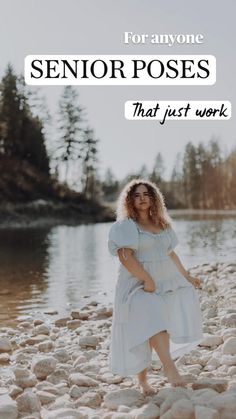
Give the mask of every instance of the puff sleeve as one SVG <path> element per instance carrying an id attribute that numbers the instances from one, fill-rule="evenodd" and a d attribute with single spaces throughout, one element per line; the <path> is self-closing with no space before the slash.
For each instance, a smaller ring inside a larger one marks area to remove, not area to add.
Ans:
<path id="1" fill-rule="evenodd" d="M 117 251 L 120 248 L 130 248 L 134 250 L 138 249 L 139 236 L 137 228 L 133 220 L 128 218 L 123 220 L 115 222 L 111 227 L 108 236 L 108 248 L 110 253 L 114 256 L 118 256 Z"/>
<path id="2" fill-rule="evenodd" d="M 171 253 L 178 244 L 179 242 L 176 234 L 172 227 L 171 226 L 168 230 L 168 243 L 167 254 Z"/>

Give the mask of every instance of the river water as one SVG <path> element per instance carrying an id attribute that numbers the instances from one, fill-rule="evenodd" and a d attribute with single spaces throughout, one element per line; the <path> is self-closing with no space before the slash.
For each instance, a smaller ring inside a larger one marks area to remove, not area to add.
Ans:
<path id="1" fill-rule="evenodd" d="M 68 314 L 71 309 L 80 307 L 92 299 L 96 299 L 104 302 L 112 302 L 114 293 L 118 263 L 117 258 L 109 255 L 107 248 L 107 236 L 111 223 L 99 223 L 73 227 L 61 225 L 57 227 L 4 229 L 0 229 L 0 321 L 2 325 L 13 324 L 19 319 L 27 318 L 27 316 L 36 314 L 50 308 L 56 309 L 60 315 Z M 235 262 L 236 248 L 236 215 L 221 216 L 193 216 L 179 215 L 173 219 L 173 225 L 180 241 L 176 251 L 187 268 L 199 264 L 211 262 Z"/>

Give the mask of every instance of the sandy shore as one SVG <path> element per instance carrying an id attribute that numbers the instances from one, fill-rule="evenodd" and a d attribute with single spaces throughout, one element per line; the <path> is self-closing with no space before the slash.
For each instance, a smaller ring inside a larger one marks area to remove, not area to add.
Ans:
<path id="1" fill-rule="evenodd" d="M 210 264 L 192 268 L 192 273 L 200 276 L 204 279 L 203 288 L 199 291 L 204 327 L 204 340 L 201 345 L 176 360 L 176 365 L 188 384 L 186 388 L 170 388 L 160 367 L 156 364 L 154 358 L 149 373 L 149 381 L 156 389 L 157 393 L 153 396 L 142 396 L 136 384 L 135 377 L 121 377 L 110 373 L 107 365 L 112 317 L 112 306 L 91 301 L 81 309 L 75 310 L 66 318 L 58 318 L 57 313 L 52 310 L 20 322 L 17 328 L 1 327 L 0 335 L 0 419 L 28 418 L 55 419 L 59 418 L 96 419 L 179 419 L 233 419 L 236 414 L 236 264 Z"/>

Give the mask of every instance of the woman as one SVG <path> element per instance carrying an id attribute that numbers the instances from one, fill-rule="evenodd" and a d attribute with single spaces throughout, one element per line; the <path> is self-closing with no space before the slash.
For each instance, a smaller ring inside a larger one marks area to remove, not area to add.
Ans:
<path id="1" fill-rule="evenodd" d="M 147 370 L 151 363 L 151 352 L 155 350 L 163 366 L 165 375 L 172 386 L 185 386 L 184 380 L 178 372 L 170 353 L 170 340 L 175 343 L 192 343 L 196 345 L 203 339 L 201 314 L 197 291 L 194 289 L 200 287 L 201 283 L 200 279 L 193 277 L 186 271 L 174 250 L 178 242 L 165 206 L 162 194 L 154 183 L 139 178 L 128 183 L 120 194 L 117 211 L 117 220 L 112 226 L 109 233 L 108 246 L 111 254 L 119 257 L 120 263 L 115 295 L 109 362 L 111 371 L 122 376 L 137 374 L 140 388 L 144 394 L 151 394 L 156 391 L 147 383 Z"/>

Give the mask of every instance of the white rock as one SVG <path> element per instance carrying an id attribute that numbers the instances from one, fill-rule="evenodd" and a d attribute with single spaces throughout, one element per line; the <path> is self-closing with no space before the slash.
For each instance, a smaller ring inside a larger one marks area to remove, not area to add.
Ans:
<path id="1" fill-rule="evenodd" d="M 79 373 L 74 373 L 69 376 L 69 380 L 71 385 L 75 385 L 83 387 L 95 387 L 99 385 L 99 383 L 95 380 L 83 374 Z"/>
<path id="2" fill-rule="evenodd" d="M 173 417 L 173 418 L 180 419 L 193 419 L 194 417 L 194 408 L 193 403 L 189 400 L 185 399 L 181 399 L 174 402 L 171 408 L 171 413 Z"/>
<path id="3" fill-rule="evenodd" d="M 212 389 L 205 388 L 203 389 L 195 390 L 192 395 L 191 398 L 191 400 L 195 403 L 193 404 L 199 405 L 208 406 L 209 401 L 214 397 L 218 395 L 218 394 L 219 393 Z"/>
<path id="4" fill-rule="evenodd" d="M 10 355 L 7 353 L 3 353 L 1 354 L 0 355 L 0 364 L 8 364 L 10 361 Z"/>
<path id="5" fill-rule="evenodd" d="M 204 334 L 204 340 L 198 345 L 201 346 L 211 347 L 214 346 L 218 346 L 223 343 L 223 339 L 222 336 L 212 335 L 208 334 Z"/>
<path id="6" fill-rule="evenodd" d="M 230 355 L 236 355 L 236 337 L 229 337 L 224 343 L 222 349 L 223 354 Z"/>
<path id="7" fill-rule="evenodd" d="M 48 335 L 36 335 L 38 336 L 29 337 L 25 339 L 24 339 L 20 342 L 21 346 L 32 345 L 37 345 L 42 342 L 46 340 L 48 340 Z"/>
<path id="8" fill-rule="evenodd" d="M 54 345 L 53 341 L 49 340 L 46 340 L 44 341 L 40 343 L 39 342 L 38 348 L 40 352 L 49 352 L 53 349 Z"/>
<path id="9" fill-rule="evenodd" d="M 70 397 L 77 399 L 77 398 L 82 396 L 83 392 L 82 393 L 81 388 L 76 385 L 74 385 L 70 388 L 69 395 L 70 393 Z"/>
<path id="10" fill-rule="evenodd" d="M 21 328 L 19 329 L 23 328 L 28 329 L 32 328 L 32 324 L 30 322 L 26 321 L 22 322 L 18 325 L 18 328 Z"/>
<path id="11" fill-rule="evenodd" d="M 101 307 L 94 311 L 94 314 L 96 317 L 97 318 L 111 317 L 113 313 L 113 311 L 112 307 Z"/>
<path id="12" fill-rule="evenodd" d="M 77 367 L 76 366 L 84 363 L 87 362 L 87 358 L 83 355 L 80 355 L 79 358 L 78 356 L 74 362 L 73 367 Z"/>
<path id="13" fill-rule="evenodd" d="M 220 393 L 225 391 L 226 390 L 228 385 L 228 381 L 223 379 L 217 379 L 219 378 L 214 379 L 210 378 L 202 378 L 192 384 L 192 388 L 195 390 L 196 389 L 207 388 L 211 388 L 214 390 L 215 390 Z"/>
<path id="14" fill-rule="evenodd" d="M 15 419 L 18 417 L 17 404 L 14 400 L 10 399 L 12 398 L 5 394 L 0 396 L 0 418 L 3 419 Z"/>
<path id="15" fill-rule="evenodd" d="M 28 377 L 23 377 L 16 380 L 15 379 L 15 384 L 19 386 L 23 389 L 30 388 L 34 387 L 37 383 L 37 379 L 34 373 L 31 374 L 30 373 Z"/>
<path id="16" fill-rule="evenodd" d="M 43 320 L 38 318 L 39 319 L 34 319 L 33 323 L 35 327 L 36 326 L 43 324 L 45 322 Z"/>
<path id="17" fill-rule="evenodd" d="M 216 368 L 220 366 L 221 365 L 221 361 L 220 358 L 217 357 L 213 355 L 212 358 L 211 357 L 207 363 L 207 366 L 210 365 Z M 206 371 L 206 366 L 205 369 Z"/>
<path id="18" fill-rule="evenodd" d="M 236 375 L 236 366 L 233 366 L 229 368 L 228 371 L 228 375 L 229 375 L 231 376 Z"/>
<path id="19" fill-rule="evenodd" d="M 54 356 L 58 361 L 62 363 L 66 363 L 69 359 L 70 361 L 70 357 L 68 353 L 65 348 L 64 350 L 62 347 L 62 349 L 58 349 L 54 351 Z"/>
<path id="20" fill-rule="evenodd" d="M 98 338 L 95 336 L 87 336 L 85 337 L 80 337 L 79 339 L 79 343 L 80 347 L 84 348 L 89 347 L 96 348 L 99 342 Z"/>
<path id="21" fill-rule="evenodd" d="M 230 419 L 235 417 L 236 407 L 236 401 L 235 392 L 226 392 L 223 394 L 221 394 L 211 399 L 208 407 L 210 407 L 216 410 L 220 413 L 220 417 L 221 419 L 225 419 L 226 417 Z"/>
<path id="22" fill-rule="evenodd" d="M 35 327 L 33 331 L 33 335 L 49 335 L 50 333 L 50 328 L 44 324 L 40 325 L 39 325 Z"/>
<path id="23" fill-rule="evenodd" d="M 122 382 L 124 378 L 118 375 L 115 375 L 109 372 L 108 372 L 104 374 L 103 373 L 100 377 L 100 380 L 109 384 L 118 384 Z"/>
<path id="24" fill-rule="evenodd" d="M 17 405 L 19 412 L 24 413 L 30 413 L 39 412 L 41 408 L 41 404 L 39 399 L 37 395 L 31 391 L 28 390 L 23 393 L 16 398 Z"/>
<path id="25" fill-rule="evenodd" d="M 131 410 L 131 408 L 127 406 L 123 405 L 120 405 L 117 410 L 119 412 L 121 412 L 126 413 L 124 412 L 129 413 Z"/>
<path id="26" fill-rule="evenodd" d="M 68 321 L 72 320 L 71 319 L 70 317 L 63 317 L 65 318 L 60 318 L 55 321 L 55 326 L 58 327 L 64 327 L 66 326 Z"/>
<path id="27" fill-rule="evenodd" d="M 159 417 L 160 411 L 159 407 L 154 404 L 154 403 L 151 402 L 137 409 L 133 409 L 131 413 L 133 419 L 155 419 Z"/>
<path id="28" fill-rule="evenodd" d="M 10 340 L 6 337 L 0 337 L 0 352 L 11 352 L 12 350 L 12 346 Z"/>
<path id="29" fill-rule="evenodd" d="M 46 310 L 45 309 L 44 314 L 52 315 L 54 315 L 58 314 L 58 311 L 56 309 L 50 308 Z"/>
<path id="30" fill-rule="evenodd" d="M 86 311 L 77 310 L 73 310 L 71 313 L 71 315 L 72 319 L 76 319 L 87 320 L 89 318 L 90 312 Z"/>
<path id="31" fill-rule="evenodd" d="M 228 327 L 236 327 L 236 313 L 234 313 L 226 315 L 221 318 L 221 325 Z"/>
<path id="32" fill-rule="evenodd" d="M 48 381 L 56 385 L 57 384 L 61 383 L 62 381 L 67 382 L 68 378 L 69 378 L 69 374 L 66 370 L 62 368 L 58 368 L 51 374 L 47 376 L 47 381 Z"/>
<path id="33" fill-rule="evenodd" d="M 231 380 L 229 383 L 228 388 L 229 392 L 231 390 L 236 391 L 236 380 Z"/>
<path id="34" fill-rule="evenodd" d="M 112 391 L 104 396 L 104 405 L 110 410 L 116 410 L 120 404 L 121 405 L 139 407 L 143 404 L 145 400 L 143 395 L 138 391 L 134 389 L 124 389 L 120 390 Z"/>
<path id="35" fill-rule="evenodd" d="M 23 390 L 22 388 L 16 385 L 12 385 L 9 389 L 9 395 L 14 398 L 20 394 L 22 394 Z"/>
<path id="36" fill-rule="evenodd" d="M 16 366 L 13 370 L 14 374 L 16 378 L 16 379 L 24 377 L 28 377 L 30 373 L 30 371 L 25 367 L 20 366 Z"/>
<path id="37" fill-rule="evenodd" d="M 44 379 L 55 370 L 57 364 L 57 360 L 53 357 L 52 356 L 48 356 L 46 357 L 42 357 L 33 359 L 32 364 L 32 370 L 36 376 L 37 378 Z"/>
<path id="38" fill-rule="evenodd" d="M 133 416 L 129 413 L 116 412 L 112 414 L 109 414 L 109 413 L 103 416 L 102 419 L 131 419 L 131 418 L 133 419 Z"/>
<path id="39" fill-rule="evenodd" d="M 221 358 L 221 364 L 226 365 L 235 365 L 236 363 L 236 355 L 223 355 Z"/>
<path id="40" fill-rule="evenodd" d="M 96 375 L 97 374 L 100 372 L 100 367 L 97 360 L 93 361 L 87 362 L 83 365 L 78 365 L 75 370 L 77 372 L 83 372 L 81 373 L 88 374 L 86 373 L 90 372 Z"/>
<path id="41" fill-rule="evenodd" d="M 236 337 L 236 328 L 227 328 L 229 329 L 225 329 L 221 331 L 222 336 L 223 338 L 224 343 L 228 338 L 233 336 Z"/>
<path id="42" fill-rule="evenodd" d="M 76 405 L 76 407 L 81 406 L 86 406 L 94 408 L 96 408 L 100 406 L 102 402 L 102 398 L 100 394 L 95 392 L 88 392 L 84 394 L 77 400 Z"/>
<path id="43" fill-rule="evenodd" d="M 166 411 L 163 415 L 160 416 L 161 419 L 173 419 L 173 417 L 171 413 L 171 410 Z"/>
<path id="44" fill-rule="evenodd" d="M 175 388 L 168 387 L 166 388 L 162 388 L 158 393 L 158 397 L 160 397 L 164 400 L 168 398 L 172 398 L 173 396 L 177 395 L 179 399 L 184 398 L 181 396 L 185 395 L 187 398 L 189 394 L 189 390 L 184 388 L 177 387 Z"/>
<path id="45" fill-rule="evenodd" d="M 202 406 L 199 405 L 195 406 L 195 419 L 220 419 L 220 416 L 217 410 L 209 408 Z"/>
<path id="46" fill-rule="evenodd" d="M 60 408 L 49 412 L 48 411 L 42 412 L 42 419 L 73 419 L 71 418 L 80 419 L 85 419 L 85 418 L 84 414 L 71 408 Z"/>
<path id="47" fill-rule="evenodd" d="M 30 371 L 26 368 L 20 367 L 15 367 L 13 371 L 15 376 L 15 384 L 23 389 L 33 387 L 37 384 L 37 377 Z"/>
<path id="48" fill-rule="evenodd" d="M 49 392 L 45 391 L 41 390 L 43 391 L 37 391 L 37 393 L 36 393 L 39 398 L 40 401 L 42 405 L 44 405 L 54 402 L 56 398 L 56 395 L 53 394 Z"/>
<path id="49" fill-rule="evenodd" d="M 73 320 L 71 320 L 67 321 L 66 325 L 68 329 L 74 330 L 74 329 L 78 328 L 81 324 L 81 320 L 77 319 Z"/>

